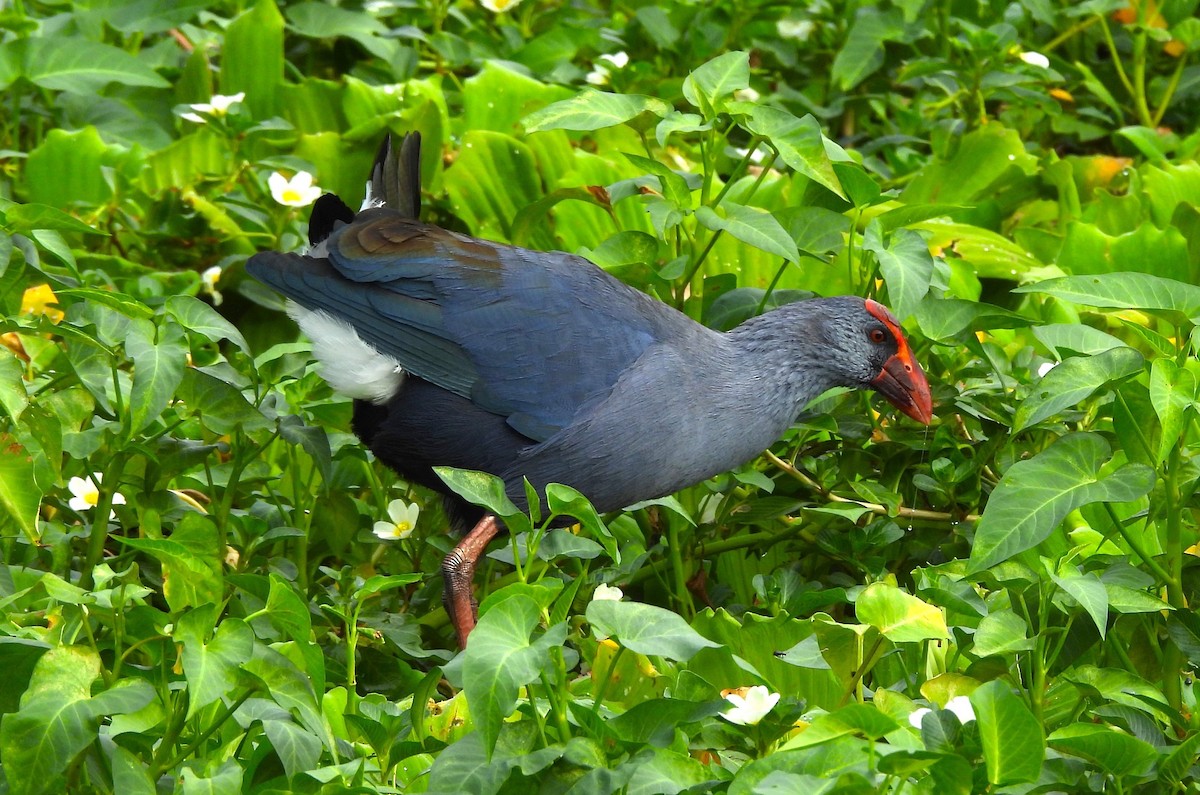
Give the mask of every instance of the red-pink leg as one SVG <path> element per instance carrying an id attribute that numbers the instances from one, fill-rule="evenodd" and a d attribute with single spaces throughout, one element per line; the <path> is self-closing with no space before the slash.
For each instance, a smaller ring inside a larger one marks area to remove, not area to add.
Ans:
<path id="1" fill-rule="evenodd" d="M 472 595 L 474 574 L 477 562 L 489 543 L 500 531 L 500 523 L 496 517 L 490 514 L 484 516 L 477 524 L 445 558 L 442 565 L 442 573 L 444 580 L 444 602 L 456 631 L 460 648 L 465 648 L 468 636 L 476 624 L 477 604 Z"/>

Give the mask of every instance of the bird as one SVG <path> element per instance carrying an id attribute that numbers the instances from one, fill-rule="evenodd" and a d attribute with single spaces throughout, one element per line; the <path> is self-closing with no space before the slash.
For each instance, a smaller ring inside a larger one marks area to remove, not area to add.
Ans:
<path id="1" fill-rule="evenodd" d="M 573 254 L 532 250 L 474 237 L 420 221 L 420 134 L 408 133 L 397 148 L 387 135 L 374 162 L 362 208 L 357 213 L 332 193 L 313 204 L 307 253 L 259 252 L 246 262 L 247 273 L 288 298 L 287 311 L 312 342 L 319 370 L 335 390 L 354 399 L 352 430 L 376 457 L 404 478 L 445 494 L 450 525 L 464 536 L 442 562 L 443 598 L 462 649 L 478 619 L 472 592 L 475 564 L 491 540 L 504 529 L 499 519 L 451 494 L 432 469 L 443 466 L 487 472 L 502 479 L 507 495 L 518 508 L 528 509 L 524 478 L 542 494 L 547 483 L 563 483 L 581 492 L 602 513 L 675 492 L 750 461 L 782 436 L 810 401 L 834 386 L 875 390 L 904 414 L 928 426 L 933 410 L 929 384 L 896 317 L 880 302 L 855 296 L 818 298 L 787 304 L 747 320 L 726 333 L 713 330 Z"/>

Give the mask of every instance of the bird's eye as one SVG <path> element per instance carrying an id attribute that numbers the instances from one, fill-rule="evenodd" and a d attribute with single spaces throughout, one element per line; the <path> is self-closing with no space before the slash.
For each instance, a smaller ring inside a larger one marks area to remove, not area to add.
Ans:
<path id="1" fill-rule="evenodd" d="M 873 343 L 881 344 L 886 341 L 887 335 L 883 329 L 876 328 L 869 331 L 868 336 Z"/>

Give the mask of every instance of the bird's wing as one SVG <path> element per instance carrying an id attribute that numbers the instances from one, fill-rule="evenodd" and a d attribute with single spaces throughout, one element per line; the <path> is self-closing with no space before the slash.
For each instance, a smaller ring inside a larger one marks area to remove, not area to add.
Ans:
<path id="1" fill-rule="evenodd" d="M 653 343 L 669 336 L 672 328 L 694 325 L 689 319 L 613 278 L 581 258 L 561 253 L 531 251 L 467 237 L 404 218 L 395 211 L 382 208 L 361 212 L 354 223 L 336 230 L 327 242 L 328 260 L 270 253 L 257 254 L 246 267 L 254 275 L 310 309 L 321 309 L 352 325 L 363 339 L 412 373 L 469 399 L 487 410 L 506 417 L 511 427 L 539 442 L 567 426 L 580 410 L 605 398 L 622 373 Z"/>

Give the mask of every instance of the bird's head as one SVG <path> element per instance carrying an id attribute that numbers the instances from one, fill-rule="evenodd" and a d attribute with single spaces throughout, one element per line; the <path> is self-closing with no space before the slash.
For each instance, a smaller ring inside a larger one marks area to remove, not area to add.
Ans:
<path id="1" fill-rule="evenodd" d="M 920 365 L 914 357 L 898 320 L 884 305 L 872 300 L 852 299 L 853 305 L 840 313 L 836 326 L 828 330 L 831 344 L 841 355 L 837 358 L 854 369 L 852 377 L 858 387 L 874 389 L 903 413 L 924 424 L 929 424 L 932 418 L 932 399 L 927 379 Z"/>
<path id="2" fill-rule="evenodd" d="M 868 298 L 863 306 L 874 322 L 868 321 L 864 332 L 873 352 L 872 363 L 881 363 L 876 375 L 870 382 L 871 386 L 904 413 L 922 423 L 928 425 L 932 418 L 932 399 L 927 379 L 920 365 L 913 356 L 905 336 L 896 319 L 886 307 Z"/>
<path id="3" fill-rule="evenodd" d="M 774 327 L 762 341 L 769 346 L 787 347 L 786 339 L 798 346 L 802 364 L 798 376 L 811 382 L 814 378 L 825 388 L 836 386 L 875 390 L 905 414 L 924 424 L 929 424 L 932 418 L 932 400 L 926 376 L 914 357 L 899 322 L 887 308 L 878 302 L 850 296 L 815 299 L 793 303 L 748 322 L 746 326 Z"/>

